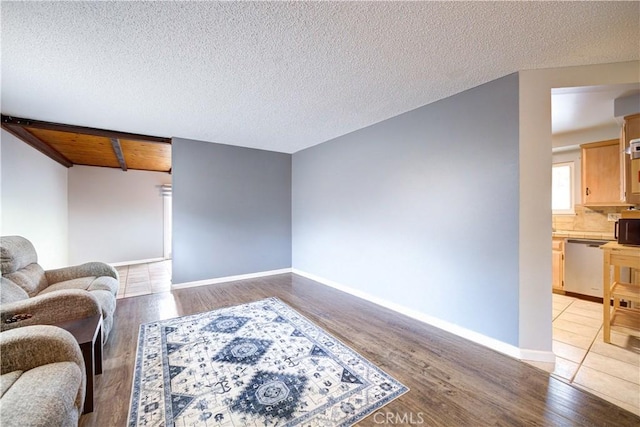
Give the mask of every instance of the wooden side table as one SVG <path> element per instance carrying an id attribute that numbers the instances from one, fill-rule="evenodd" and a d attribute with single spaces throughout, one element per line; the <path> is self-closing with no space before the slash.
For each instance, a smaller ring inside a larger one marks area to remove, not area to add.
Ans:
<path id="1" fill-rule="evenodd" d="M 621 281 L 620 272 L 621 267 L 628 267 L 634 269 L 640 269 L 640 247 L 623 245 L 613 241 L 601 246 L 604 256 L 603 281 L 603 341 L 610 344 L 610 337 L 611 327 L 619 327 L 640 330 L 640 310 L 621 307 L 620 300 L 630 301 L 636 303 L 640 303 L 640 285 Z M 613 266 L 613 280 L 610 272 Z M 613 311 L 611 307 L 611 299 L 613 299 Z"/>
<path id="2" fill-rule="evenodd" d="M 102 373 L 102 315 L 96 315 L 89 317 L 55 324 L 71 333 L 77 341 L 81 349 L 85 365 L 86 377 L 86 392 L 83 413 L 88 413 L 93 411 L 94 401 L 94 375 Z"/>

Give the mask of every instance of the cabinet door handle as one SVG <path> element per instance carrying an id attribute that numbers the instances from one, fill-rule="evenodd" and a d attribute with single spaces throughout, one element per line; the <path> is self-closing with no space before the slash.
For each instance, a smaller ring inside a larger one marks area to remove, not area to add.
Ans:
<path id="1" fill-rule="evenodd" d="M 588 187 L 586 189 L 586 195 L 588 196 L 590 193 L 590 191 Z"/>

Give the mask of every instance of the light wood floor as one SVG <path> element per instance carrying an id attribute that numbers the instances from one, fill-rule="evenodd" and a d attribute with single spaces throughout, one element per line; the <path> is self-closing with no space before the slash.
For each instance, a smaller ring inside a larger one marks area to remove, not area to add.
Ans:
<path id="1" fill-rule="evenodd" d="M 394 425 L 393 420 L 413 420 L 414 425 L 434 426 L 531 425 L 568 426 L 640 426 L 640 417 L 558 379 L 539 369 L 425 324 L 293 274 L 275 276 L 119 299 L 113 329 L 104 350 L 103 374 L 96 378 L 95 412 L 81 416 L 80 426 L 125 426 L 127 419 L 138 331 L 140 323 L 206 311 L 274 296 L 282 300 L 409 387 L 410 391 L 372 414 L 357 425 Z M 379 423 L 383 418 L 393 422 L 386 424 Z"/>

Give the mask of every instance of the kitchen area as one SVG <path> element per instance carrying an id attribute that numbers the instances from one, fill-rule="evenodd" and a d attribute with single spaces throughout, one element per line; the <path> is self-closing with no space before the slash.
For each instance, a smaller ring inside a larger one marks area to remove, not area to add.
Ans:
<path id="1" fill-rule="evenodd" d="M 640 83 L 624 85 L 554 89 L 552 93 L 553 191 L 552 240 L 553 344 L 556 361 L 554 366 L 539 366 L 562 379 L 640 415 Z"/>

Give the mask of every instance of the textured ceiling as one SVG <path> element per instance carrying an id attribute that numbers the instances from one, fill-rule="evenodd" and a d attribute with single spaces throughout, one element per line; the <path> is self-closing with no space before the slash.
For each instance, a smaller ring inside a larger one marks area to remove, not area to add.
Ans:
<path id="1" fill-rule="evenodd" d="M 41 120 L 160 136 L 174 136 L 292 153 L 519 70 L 635 60 L 640 59 L 640 2 L 631 2 L 241 2 L 1 2 L 2 114 Z"/>

